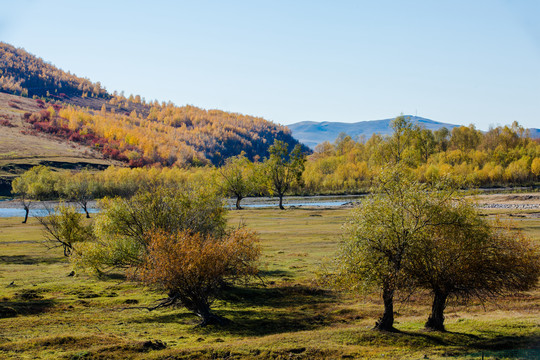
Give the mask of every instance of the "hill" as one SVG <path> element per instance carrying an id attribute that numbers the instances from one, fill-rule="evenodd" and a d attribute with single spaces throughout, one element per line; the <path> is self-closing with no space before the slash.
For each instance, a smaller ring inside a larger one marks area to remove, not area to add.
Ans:
<path id="1" fill-rule="evenodd" d="M 33 131 L 31 125 L 24 120 L 24 113 L 36 112 L 41 110 L 35 100 L 7 94 L 0 93 L 0 196 L 9 196 L 11 189 L 11 179 L 26 170 L 37 165 L 44 165 L 59 169 L 77 169 L 82 168 L 103 169 L 111 165 L 123 166 L 123 163 L 110 159 L 106 159 L 100 151 L 70 141 L 66 141 Z"/>
<path id="2" fill-rule="evenodd" d="M 536 128 L 528 128 L 530 137 L 536 139 L 540 139 L 540 129 Z"/>
<path id="3" fill-rule="evenodd" d="M 301 142 L 314 149 L 316 145 L 325 141 L 334 142 L 340 133 L 345 133 L 354 138 L 363 136 L 367 140 L 375 133 L 383 135 L 387 135 L 391 133 L 390 123 L 394 118 L 389 119 L 365 121 L 352 123 L 334 122 L 314 122 L 308 121 L 300 122 L 288 125 L 288 127 L 292 132 L 293 136 Z M 416 116 L 405 115 L 415 123 L 424 127 L 430 130 L 436 130 L 445 127 L 450 130 L 458 125 L 443 123 Z"/>
<path id="4" fill-rule="evenodd" d="M 98 150 L 104 158 L 120 161 L 133 166 L 141 166 L 153 164 L 185 166 L 211 164 L 220 164 L 227 158 L 245 152 L 247 157 L 253 160 L 267 156 L 269 146 L 277 139 L 285 142 L 291 146 L 298 144 L 286 127 L 273 123 L 262 118 L 217 110 L 207 110 L 191 106 L 177 106 L 171 103 L 146 102 L 144 98 L 131 95 L 127 97 L 115 93 L 110 94 L 100 84 L 64 71 L 25 51 L 0 42 L 0 92 L 21 96 L 18 101 L 28 107 L 23 109 L 12 100 L 5 101 L 2 110 L 18 127 L 0 126 L 0 130 L 4 137 L 18 131 L 24 131 L 26 135 L 33 136 L 45 133 L 49 139 L 61 140 L 69 147 L 81 146 L 86 150 Z M 11 151 L 11 158 L 24 155 L 25 150 L 16 145 Z M 25 97 L 33 97 L 35 104 Z"/>

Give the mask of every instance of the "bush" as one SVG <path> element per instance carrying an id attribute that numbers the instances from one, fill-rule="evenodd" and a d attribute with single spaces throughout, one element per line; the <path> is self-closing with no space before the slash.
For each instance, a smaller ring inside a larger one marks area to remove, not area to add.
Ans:
<path id="1" fill-rule="evenodd" d="M 149 241 L 148 252 L 141 267 L 140 271 L 134 273 L 134 277 L 148 284 L 153 285 L 167 292 L 169 297 L 158 306 L 181 304 L 201 318 L 201 326 L 216 323 L 223 323 L 224 319 L 211 313 L 210 308 L 212 301 L 222 288 L 224 283 L 234 281 L 257 273 L 257 268 L 255 264 L 260 254 L 260 248 L 256 245 L 257 239 L 255 233 L 242 229 L 238 229 L 220 237 L 209 234 L 205 235 L 188 231 L 180 231 L 169 233 L 162 231 L 151 231 L 147 236 Z"/>
<path id="2" fill-rule="evenodd" d="M 225 233 L 225 211 L 221 199 L 214 190 L 202 186 L 182 187 L 153 184 L 141 189 L 131 198 L 107 198 L 98 203 L 102 211 L 97 215 L 94 226 L 95 242 L 81 244 L 80 253 L 76 260 L 79 265 L 91 268 L 99 272 L 108 267 L 127 267 L 140 265 L 146 255 L 148 244 L 148 233 L 159 230 L 171 233 L 182 231 L 219 236 Z"/>

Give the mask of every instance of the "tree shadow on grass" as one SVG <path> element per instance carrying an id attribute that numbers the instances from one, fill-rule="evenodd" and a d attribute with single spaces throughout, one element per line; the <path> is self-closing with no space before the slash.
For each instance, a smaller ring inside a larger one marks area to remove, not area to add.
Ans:
<path id="1" fill-rule="evenodd" d="M 122 282 L 127 280 L 127 277 L 125 273 L 117 272 L 104 272 L 99 274 L 99 279 L 103 281 L 110 281 L 108 280 L 115 281 L 122 281 Z"/>
<path id="2" fill-rule="evenodd" d="M 67 261 L 65 257 L 35 257 L 24 255 L 2 255 L 0 258 L 0 263 L 11 265 L 26 265 L 49 264 L 53 264 Z"/>
<path id="3" fill-rule="evenodd" d="M 218 299 L 228 304 L 227 309 L 218 309 L 216 312 L 232 321 L 229 325 L 219 328 L 223 332 L 243 336 L 261 336 L 279 333 L 309 330 L 315 329 L 330 324 L 332 320 L 328 313 L 328 308 L 336 303 L 336 295 L 332 292 L 312 286 L 295 284 L 282 286 L 266 287 L 228 287 Z"/>
<path id="4" fill-rule="evenodd" d="M 274 310 L 270 311 L 254 310 L 225 310 L 216 312 L 220 315 L 228 319 L 232 320 L 230 324 L 224 326 L 209 328 L 208 332 L 218 332 L 241 336 L 262 336 L 283 333 L 312 330 L 322 327 L 330 323 L 324 314 L 292 309 L 291 310 L 281 309 L 281 311 Z"/>
<path id="5" fill-rule="evenodd" d="M 280 278 L 285 277 L 290 277 L 294 275 L 291 272 L 283 270 L 260 270 L 258 274 L 263 280 L 264 278 L 264 282 L 267 282 L 268 278 L 271 277 L 276 277 Z"/>
<path id="6" fill-rule="evenodd" d="M 233 306 L 241 308 L 262 306 L 275 308 L 308 306 L 309 305 L 318 306 L 335 302 L 336 297 L 333 292 L 313 286 L 309 286 L 297 284 L 262 287 L 226 287 L 218 299 L 231 304 Z"/>
<path id="7" fill-rule="evenodd" d="M 481 339 L 481 338 L 476 335 L 458 332 L 451 332 L 447 331 L 443 332 L 434 331 L 422 330 L 416 332 L 396 330 L 396 333 L 413 338 L 423 339 L 427 344 L 438 345 L 461 345 L 461 346 L 472 343 Z"/>
<path id="8" fill-rule="evenodd" d="M 331 292 L 313 287 L 301 285 L 292 285 L 290 286 L 268 287 L 227 287 L 213 307 L 214 313 L 232 321 L 225 325 L 213 325 L 198 329 L 195 331 L 214 333 L 224 333 L 242 336 L 262 336 L 272 334 L 308 330 L 331 324 L 331 319 L 328 315 L 328 307 L 335 303 L 335 295 Z M 177 313 L 160 315 L 159 312 L 152 313 L 135 322 L 144 323 L 179 323 L 196 326 L 199 322 L 197 316 L 186 311 L 180 311 Z M 226 306 L 220 306 L 219 302 L 224 302 Z"/>
<path id="9" fill-rule="evenodd" d="M 18 315 L 34 315 L 42 313 L 47 311 L 55 305 L 55 301 L 48 299 L 37 299 L 25 301 L 23 300 L 3 301 L 0 301 L 0 318 L 7 318 L 14 317 Z"/>
<path id="10" fill-rule="evenodd" d="M 178 306 L 178 312 L 171 313 L 167 314 L 160 314 L 159 311 L 155 311 L 147 312 L 146 316 L 137 320 L 133 320 L 130 322 L 137 323 L 172 323 L 193 325 L 197 325 L 199 321 L 198 317 L 194 314 L 190 313 L 186 311 L 181 311 L 182 309 Z M 144 309 L 140 310 L 148 311 Z"/>
<path id="11" fill-rule="evenodd" d="M 531 347 L 535 348 L 540 351 L 539 347 L 540 343 L 540 336 L 536 335 L 531 335 L 527 336 L 504 336 L 487 339 L 482 339 L 472 344 L 471 348 L 477 349 L 493 351 L 500 351 L 516 349 L 522 349 Z"/>
<path id="12" fill-rule="evenodd" d="M 494 337 L 485 338 L 477 335 L 458 332 L 432 332 L 422 331 L 418 332 L 402 331 L 397 331 L 397 337 L 402 337 L 397 342 L 405 342 L 409 346 L 417 347 L 434 346 L 449 346 L 463 350 L 456 352 L 460 354 L 481 351 L 503 352 L 511 350 L 524 349 L 538 347 L 539 337 L 534 335 L 514 336 L 497 336 L 493 334 Z M 388 335 L 390 340 L 392 335 Z"/>

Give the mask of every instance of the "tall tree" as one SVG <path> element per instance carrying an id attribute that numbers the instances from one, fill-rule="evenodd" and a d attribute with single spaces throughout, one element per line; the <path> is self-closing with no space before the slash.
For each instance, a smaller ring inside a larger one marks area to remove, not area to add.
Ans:
<path id="1" fill-rule="evenodd" d="M 435 137 L 432 131 L 418 126 L 414 126 L 413 133 L 413 146 L 419 158 L 421 163 L 427 163 L 430 156 L 435 150 L 436 142 Z"/>
<path id="2" fill-rule="evenodd" d="M 296 145 L 290 153 L 288 151 L 288 144 L 282 141 L 275 140 L 274 144 L 269 148 L 270 156 L 265 162 L 266 173 L 270 183 L 271 189 L 279 198 L 279 208 L 283 210 L 283 195 L 295 184 L 301 184 L 301 177 L 304 170 L 304 166 L 306 158 L 302 152 L 301 145 Z"/>
<path id="3" fill-rule="evenodd" d="M 393 130 L 393 133 L 388 142 L 390 153 L 390 162 L 398 163 L 402 161 L 406 150 L 410 143 L 410 135 L 413 125 L 409 118 L 402 115 L 395 118 L 390 124 Z"/>
<path id="4" fill-rule="evenodd" d="M 404 171 L 403 166 L 399 165 L 382 173 L 368 197 L 353 212 L 352 217 L 346 226 L 346 235 L 337 261 L 340 277 L 344 285 L 356 288 L 361 285 L 374 286 L 382 290 L 384 313 L 377 322 L 375 328 L 380 330 L 393 331 L 394 317 L 394 296 L 397 291 L 410 289 L 411 279 L 404 271 L 418 240 L 428 235 L 429 226 L 439 217 L 440 205 L 450 199 L 451 191 L 433 191 L 425 184 L 420 184 Z"/>

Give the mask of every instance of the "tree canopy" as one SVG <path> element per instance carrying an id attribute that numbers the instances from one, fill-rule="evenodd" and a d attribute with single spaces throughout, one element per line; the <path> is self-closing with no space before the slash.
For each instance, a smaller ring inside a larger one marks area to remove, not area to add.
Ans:
<path id="1" fill-rule="evenodd" d="M 306 158 L 302 152 L 302 148 L 298 144 L 289 154 L 288 149 L 288 144 L 278 140 L 275 140 L 273 145 L 269 148 L 270 156 L 264 163 L 267 178 L 270 184 L 270 190 L 279 197 L 279 208 L 284 210 L 283 203 L 283 197 L 286 192 L 290 190 L 293 185 L 302 183 L 301 177 L 304 169 L 304 165 Z"/>

